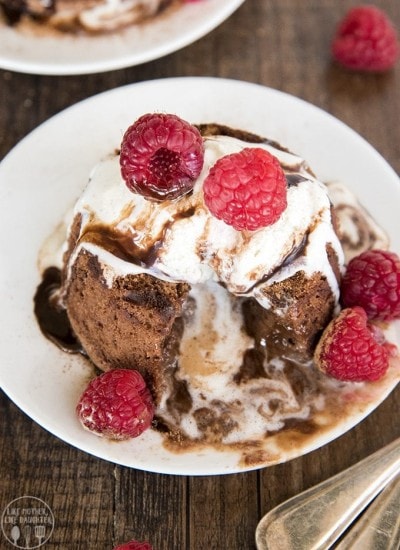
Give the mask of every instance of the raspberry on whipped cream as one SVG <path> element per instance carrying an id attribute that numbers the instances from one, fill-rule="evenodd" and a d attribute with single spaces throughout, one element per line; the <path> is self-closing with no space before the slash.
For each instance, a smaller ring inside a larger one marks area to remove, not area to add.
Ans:
<path id="1" fill-rule="evenodd" d="M 334 293 L 338 296 L 338 285 L 329 263 L 319 252 L 328 241 L 333 245 L 340 262 L 343 263 L 343 252 L 337 236 L 331 224 L 331 205 L 325 186 L 309 173 L 306 164 L 297 156 L 277 149 L 267 144 L 250 144 L 229 136 L 205 138 L 204 165 L 191 194 L 173 202 L 162 203 L 156 206 L 139 195 L 133 195 L 126 187 L 119 172 L 119 162 L 116 156 L 106 159 L 95 168 L 90 177 L 90 182 L 74 208 L 74 215 L 82 216 L 80 244 L 73 254 L 78 254 L 81 247 L 101 255 L 106 255 L 111 266 L 109 284 L 115 275 L 123 275 L 127 269 L 136 273 L 148 273 L 169 281 L 186 281 L 192 284 L 203 283 L 209 280 L 219 280 L 233 294 L 247 294 L 252 292 L 256 285 L 269 276 L 277 280 L 282 272 L 286 277 L 300 269 L 310 273 L 320 270 L 326 275 Z M 223 156 L 240 151 L 244 147 L 260 147 L 274 154 L 289 171 L 299 171 L 299 181 L 287 188 L 287 206 L 276 223 L 246 236 L 214 217 L 205 205 L 203 197 L 203 182 L 211 167 Z M 145 251 L 157 245 L 157 253 L 150 265 L 146 265 L 146 261 L 127 263 L 116 257 L 110 258 L 106 250 L 102 250 L 93 243 L 85 242 L 85 236 L 93 223 L 113 226 L 117 233 L 132 235 L 132 241 L 139 249 Z M 301 247 L 307 235 L 310 243 L 309 250 L 299 261 L 283 266 L 285 259 L 297 248 Z"/>
<path id="2" fill-rule="evenodd" d="M 203 163 L 203 140 L 197 128 L 175 115 L 169 114 L 150 113 L 142 116 L 131 125 L 125 133 L 121 145 L 120 156 L 121 174 L 127 186 L 131 191 L 139 194 L 150 200 L 160 201 L 176 199 L 191 191 L 194 183 L 201 171 Z"/>
<path id="3" fill-rule="evenodd" d="M 284 172 L 277 158 L 273 155 L 261 148 L 245 148 L 239 152 L 224 156 L 214 164 L 204 182 L 203 190 L 205 202 L 210 211 L 219 219 L 238 230 L 256 230 L 276 222 L 287 206 L 287 184 Z"/>

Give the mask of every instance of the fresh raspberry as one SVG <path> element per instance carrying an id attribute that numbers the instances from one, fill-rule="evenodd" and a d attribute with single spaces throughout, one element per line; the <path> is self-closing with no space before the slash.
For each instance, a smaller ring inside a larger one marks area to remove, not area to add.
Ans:
<path id="1" fill-rule="evenodd" d="M 246 148 L 239 152 L 227 155 L 219 159 L 212 167 L 204 183 L 204 201 L 212 214 L 237 230 L 248 230 L 253 231 L 276 222 L 287 205 L 287 185 L 285 175 L 279 163 L 278 159 L 262 148 Z"/>
<path id="2" fill-rule="evenodd" d="M 76 409 L 78 416 L 84 427 L 97 434 L 112 439 L 121 440 L 139 436 L 145 430 L 150 427 L 154 413 L 154 408 L 150 393 L 140 373 L 134 370 L 122 369 L 115 369 L 106 372 L 92 380 L 82 395 Z"/>
<path id="3" fill-rule="evenodd" d="M 146 114 L 141 117 L 132 125 L 126 131 L 121 144 L 120 160 L 121 174 L 129 189 L 142 195 L 148 199 L 156 201 L 171 200 L 189 192 L 193 187 L 195 179 L 199 176 L 203 165 L 204 157 L 204 146 L 202 137 L 198 129 L 187 122 L 172 114 Z"/>
<path id="4" fill-rule="evenodd" d="M 358 307 L 343 309 L 337 318 L 331 321 L 323 333 L 315 351 L 314 358 L 316 366 L 323 372 L 337 379 L 347 381 L 376 381 L 386 373 L 389 363 L 389 357 L 392 353 L 391 344 L 387 343 L 382 332 L 379 328 L 368 324 L 367 316 L 364 310 Z"/>
<path id="5" fill-rule="evenodd" d="M 332 54 L 334 59 L 342 65 L 350 69 L 356 70 L 382 72 L 387 70 L 394 66 L 399 54 L 398 40 L 396 31 L 386 14 L 375 6 L 365 5 L 351 9 L 338 26 L 332 44 Z"/>
<path id="6" fill-rule="evenodd" d="M 112 550 L 152 550 L 152 546 L 147 542 L 141 542 L 133 540 L 130 541 L 117 546 Z"/>
<path id="7" fill-rule="evenodd" d="M 388 321 L 400 317 L 400 259 L 395 253 L 382 250 L 370 250 L 361 254 L 350 261 L 342 281 L 341 290 L 342 303 L 346 307 L 357 305 L 364 308 L 369 319 Z"/>

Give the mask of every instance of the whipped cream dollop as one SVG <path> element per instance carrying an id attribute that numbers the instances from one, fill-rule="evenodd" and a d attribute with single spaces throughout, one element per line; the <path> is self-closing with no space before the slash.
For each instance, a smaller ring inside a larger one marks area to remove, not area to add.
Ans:
<path id="1" fill-rule="evenodd" d="M 111 157 L 99 163 L 92 172 L 89 183 L 75 206 L 74 215 L 81 218 L 79 242 L 70 260 L 70 265 L 81 249 L 85 248 L 97 256 L 104 265 L 108 284 L 112 285 L 114 277 L 134 273 L 147 273 L 168 281 L 179 282 L 183 281 L 193 285 L 213 281 L 221 282 L 233 295 L 253 295 L 260 301 L 264 300 L 257 287 L 292 275 L 301 269 L 310 275 L 318 271 L 325 275 L 337 299 L 339 291 L 336 277 L 327 256 L 326 249 L 328 243 L 335 251 L 340 267 L 343 263 L 343 250 L 332 223 L 331 204 L 326 187 L 313 176 L 305 162 L 297 156 L 266 143 L 250 143 L 226 136 L 205 137 L 205 155 L 203 169 L 191 193 L 175 201 L 151 202 L 129 191 L 121 177 L 118 156 Z M 203 182 L 211 167 L 222 156 L 253 146 L 265 148 L 279 159 L 288 180 L 287 207 L 276 223 L 253 232 L 238 231 L 212 215 L 203 201 Z M 117 253 L 108 245 L 112 242 L 121 244 L 124 253 Z M 91 239 L 94 232 L 103 234 L 102 242 Z"/>

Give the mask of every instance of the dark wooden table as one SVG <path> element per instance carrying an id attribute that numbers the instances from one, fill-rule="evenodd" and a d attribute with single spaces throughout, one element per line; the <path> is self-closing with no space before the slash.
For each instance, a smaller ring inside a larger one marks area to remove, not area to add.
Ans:
<path id="1" fill-rule="evenodd" d="M 13 499 L 31 494 L 44 500 L 54 512 L 55 529 L 46 549 L 72 549 L 111 550 L 115 544 L 134 538 L 150 540 L 156 550 L 177 549 L 254 549 L 254 531 L 261 516 L 282 501 L 340 471 L 400 436 L 400 391 L 399 387 L 379 408 L 357 427 L 321 449 L 287 463 L 253 472 L 223 476 L 191 477 L 154 474 L 119 466 L 94 458 L 67 445 L 45 431 L 24 414 L 2 393 L 1 402 L 0 511 Z M 65 77 L 37 76 L 0 71 L 0 158 L 7 154 L 16 143 L 43 121 L 79 100 L 124 84 L 171 76 L 216 76 L 256 82 L 296 95 L 328 111 L 352 127 L 369 141 L 399 173 L 400 169 L 400 62 L 392 72 L 381 75 L 365 75 L 347 72 L 331 64 L 329 46 L 335 24 L 347 8 L 357 3 L 349 1 L 323 0 L 247 0 L 230 18 L 207 36 L 180 51 L 158 60 L 127 69 L 101 74 Z M 400 30 L 400 5 L 398 0 L 382 0 L 375 3 L 385 9 Z M 12 549 L 0 533 L 0 548 Z"/>

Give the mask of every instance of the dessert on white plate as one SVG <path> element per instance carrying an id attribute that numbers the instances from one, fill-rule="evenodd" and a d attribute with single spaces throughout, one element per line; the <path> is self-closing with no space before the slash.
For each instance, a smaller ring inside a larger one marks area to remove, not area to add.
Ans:
<path id="1" fill-rule="evenodd" d="M 373 350 L 357 372 L 346 364 L 343 376 L 330 375 L 332 323 L 336 323 L 333 337 L 341 339 L 350 316 L 343 314 L 340 291 L 346 261 L 372 248 L 385 249 L 389 244 L 385 234 L 343 184 L 319 182 L 305 161 L 275 142 L 248 132 L 217 124 L 192 125 L 174 115 L 148 114 L 138 119 L 126 132 L 120 151 L 101 161 L 92 172 L 89 182 L 70 215 L 67 239 L 47 270 L 36 297 L 38 318 L 46 335 L 53 331 L 41 313 L 49 287 L 60 286 L 49 298 L 72 326 L 72 348 L 82 350 L 104 374 L 94 380 L 81 398 L 78 409 L 83 425 L 100 435 L 120 439 L 139 435 L 154 419 L 153 428 L 162 432 L 167 447 L 175 451 L 204 447 L 243 449 L 247 464 L 265 460 L 263 444 L 270 436 L 293 437 L 293 430 L 316 432 L 337 421 L 337 405 L 340 401 L 344 415 L 351 396 L 362 395 L 366 385 L 394 370 L 395 354 L 380 328 L 370 326 L 355 308 L 357 338 Z M 330 340 L 325 346 L 324 333 L 329 330 Z M 316 365 L 314 353 L 318 343 L 319 357 Z M 125 417 L 119 414 L 122 399 Z M 103 420 L 112 417 L 112 426 Z"/>
<path id="2" fill-rule="evenodd" d="M 341 382 L 312 368 L 303 372 L 312 374 L 308 380 L 297 368 L 298 377 L 292 378 L 297 394 L 321 380 L 328 385 L 322 388 L 322 409 L 314 409 L 308 419 L 297 422 L 286 418 L 284 427 L 252 441 L 239 443 L 208 442 L 188 437 L 179 442 L 162 429 L 161 421 L 137 437 L 116 443 L 83 429 L 74 411 L 89 380 L 100 373 L 81 354 L 66 353 L 42 336 L 32 306 L 32 297 L 47 266 L 56 266 L 55 273 L 63 266 L 62 257 L 53 254 L 65 240 L 66 228 L 55 229 L 82 193 L 92 168 L 97 165 L 99 173 L 121 143 L 122 129 L 145 112 L 172 112 L 196 124 L 213 119 L 231 127 L 245 128 L 262 136 L 271 136 L 308 160 L 321 181 L 328 182 L 327 188 L 348 186 L 390 236 L 390 249 L 400 252 L 395 205 L 400 199 L 398 176 L 373 148 L 344 124 L 313 106 L 292 96 L 254 84 L 218 79 L 183 78 L 144 82 L 111 91 L 81 103 L 55 117 L 30 135 L 3 160 L 0 166 L 1 180 L 9 184 L 0 187 L 2 210 L 0 240 L 1 256 L 7 258 L 0 282 L 3 298 L 2 311 L 4 341 L 1 352 L 0 370 L 2 387 L 13 401 L 36 422 L 67 443 L 100 458 L 127 466 L 155 472 L 183 475 L 211 475 L 238 472 L 271 465 L 298 457 L 332 441 L 364 419 L 395 389 L 400 377 L 400 371 L 394 357 L 384 376 L 374 382 Z M 381 249 L 387 247 L 387 237 L 381 232 L 367 230 L 370 217 L 362 220 L 356 204 L 349 208 L 344 198 L 328 192 L 335 206 L 336 215 L 346 230 L 344 252 L 348 253 L 347 243 L 358 252 L 373 245 Z M 399 322 L 391 322 L 386 334 L 388 341 L 399 342 Z M 243 97 L 247 98 L 245 111 L 237 112 L 236 107 Z M 31 158 L 30 180 L 26 178 L 26 158 Z M 332 149 L 339 162 L 332 163 Z M 52 243 L 43 244 L 50 233 Z M 105 373 L 94 378 L 101 381 Z M 32 187 L 32 180 L 41 183 Z M 50 206 L 43 212 L 42 204 Z M 83 131 L 76 133 L 78 125 Z"/>

